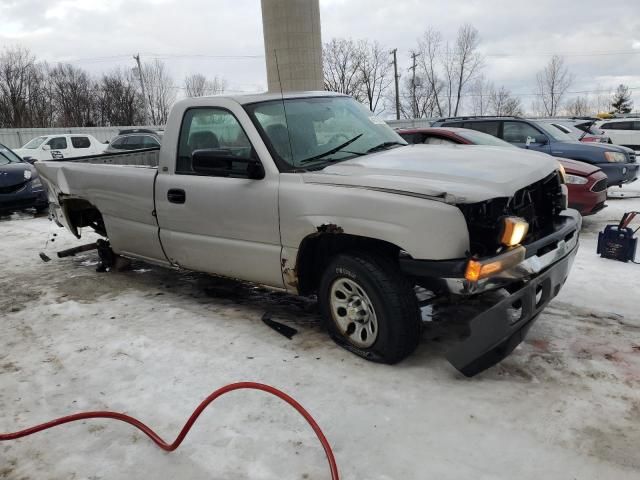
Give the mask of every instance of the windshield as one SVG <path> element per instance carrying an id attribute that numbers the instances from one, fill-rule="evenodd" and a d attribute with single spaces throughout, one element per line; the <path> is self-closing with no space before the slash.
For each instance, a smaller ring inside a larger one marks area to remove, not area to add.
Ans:
<path id="1" fill-rule="evenodd" d="M 576 138 L 569 134 L 565 133 L 555 126 L 544 122 L 535 122 L 535 125 L 544 131 L 548 135 L 552 138 L 558 141 L 571 142 L 575 142 Z"/>
<path id="2" fill-rule="evenodd" d="M 355 100 L 349 97 L 328 97 L 300 98 L 270 101 L 247 105 L 245 108 L 270 145 L 271 153 L 278 158 L 285 169 L 306 168 L 321 168 L 329 164 L 362 155 L 378 149 L 393 148 L 398 145 L 406 145 L 405 141 L 384 122 Z"/>
<path id="3" fill-rule="evenodd" d="M 23 163 L 23 161 L 14 153 L 4 145 L 0 144 L 0 165 L 6 165 L 10 163 Z"/>
<path id="4" fill-rule="evenodd" d="M 519 148 L 503 140 L 488 134 L 481 132 L 473 130 L 467 129 L 456 130 L 456 132 L 458 135 L 468 140 L 475 145 L 482 145 L 495 146 L 506 147 Z"/>
<path id="5" fill-rule="evenodd" d="M 28 143 L 21 148 L 29 149 L 35 149 L 39 147 L 46 139 L 48 137 L 44 136 L 42 137 L 37 137 L 28 142 Z"/>

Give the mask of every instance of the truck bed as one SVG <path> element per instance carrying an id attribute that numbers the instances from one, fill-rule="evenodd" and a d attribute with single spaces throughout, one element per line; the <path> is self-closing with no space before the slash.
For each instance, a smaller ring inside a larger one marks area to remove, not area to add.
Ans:
<path id="1" fill-rule="evenodd" d="M 84 201 L 98 209 L 101 214 L 115 251 L 119 253 L 156 258 L 164 258 L 158 239 L 158 227 L 154 213 L 154 183 L 157 172 L 159 149 L 150 149 L 123 153 L 97 155 L 52 161 L 39 161 L 34 164 L 47 188 L 52 214 L 64 224 L 66 217 L 61 209 L 62 199 L 71 199 Z"/>
<path id="2" fill-rule="evenodd" d="M 150 148 L 138 150 L 113 153 L 101 154 L 78 157 L 73 157 L 56 160 L 46 161 L 49 162 L 67 162 L 97 164 L 107 164 L 129 166 L 140 166 L 158 168 L 160 148 Z"/>

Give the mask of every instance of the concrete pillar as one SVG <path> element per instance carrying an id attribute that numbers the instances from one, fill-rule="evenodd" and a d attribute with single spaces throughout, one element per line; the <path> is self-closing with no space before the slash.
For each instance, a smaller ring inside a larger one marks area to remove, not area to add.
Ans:
<path id="1" fill-rule="evenodd" d="M 319 5 L 319 0 L 261 0 L 266 64 L 267 70 L 268 88 L 269 92 L 279 92 L 282 85 L 282 91 L 296 91 L 323 90 L 322 55 L 322 48 Z"/>

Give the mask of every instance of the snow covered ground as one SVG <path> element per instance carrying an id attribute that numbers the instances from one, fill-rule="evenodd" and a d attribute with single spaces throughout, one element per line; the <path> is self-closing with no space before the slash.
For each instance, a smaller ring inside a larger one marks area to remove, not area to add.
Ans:
<path id="1" fill-rule="evenodd" d="M 595 255 L 597 232 L 629 210 L 640 210 L 640 191 L 639 197 L 609 201 L 609 208 L 584 221 L 581 249 L 567 284 L 532 329 L 525 343 L 501 364 L 470 380 L 461 376 L 444 359 L 445 344 L 427 331 L 416 354 L 395 367 L 368 363 L 335 346 L 319 328 L 316 314 L 298 299 L 196 274 L 184 274 L 137 263 L 127 272 L 96 273 L 97 254 L 90 252 L 71 258 L 44 263 L 37 257 L 51 233 L 58 233 L 46 248 L 48 253 L 81 243 L 45 219 L 22 213 L 0 221 L 0 432 L 12 431 L 62 415 L 88 409 L 121 410 L 142 419 L 171 441 L 196 404 L 212 390 L 232 381 L 251 380 L 272 384 L 295 396 L 315 416 L 333 445 L 344 479 L 639 479 L 640 471 L 640 266 L 601 259 Z M 233 392 L 207 410 L 178 452 L 165 454 L 129 426 L 102 420 L 64 426 L 23 440 L 0 444 L 0 479 L 329 479 L 323 452 L 310 429 L 287 405 L 260 392 Z M 260 319 L 265 311 L 300 331 L 291 341 L 265 326 Z"/>

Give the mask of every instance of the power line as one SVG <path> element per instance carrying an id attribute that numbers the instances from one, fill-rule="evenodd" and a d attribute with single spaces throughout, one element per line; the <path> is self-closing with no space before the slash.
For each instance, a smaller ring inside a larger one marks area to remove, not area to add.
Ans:
<path id="1" fill-rule="evenodd" d="M 601 93 L 612 93 L 612 89 L 601 89 L 599 90 L 566 91 L 564 94 L 578 94 Z M 511 93 L 510 91 L 510 95 L 515 97 L 532 96 L 542 96 L 545 94 L 528 92 L 529 93 Z M 462 97 L 475 97 L 487 95 L 485 94 L 468 93 L 459 95 Z M 400 95 L 406 99 L 413 99 L 413 93 L 404 93 Z M 446 95 L 438 94 L 442 98 L 457 97 L 457 95 Z M 628 90 L 640 90 L 640 86 L 635 87 L 629 87 Z"/>
<path id="2" fill-rule="evenodd" d="M 592 52 L 580 53 L 576 52 L 566 53 L 543 53 L 537 52 L 525 53 L 527 52 L 519 53 L 487 53 L 482 55 L 489 57 L 509 57 L 554 56 L 556 55 L 566 57 L 599 56 L 631 55 L 640 55 L 640 50 L 631 50 L 629 51 L 621 51 L 599 52 Z"/>

